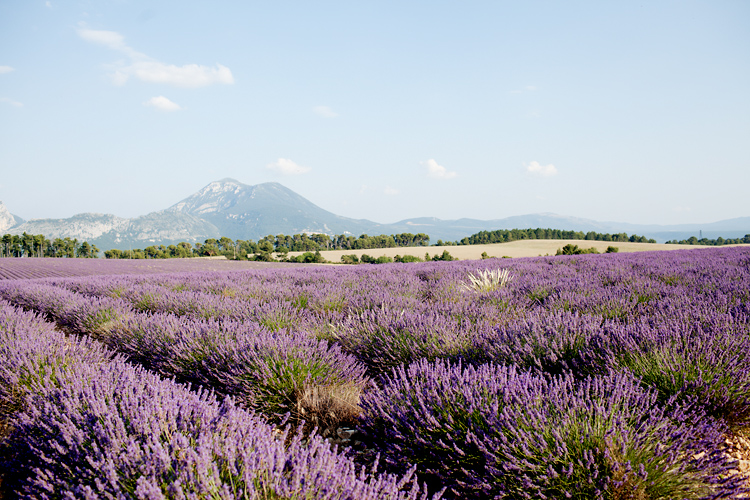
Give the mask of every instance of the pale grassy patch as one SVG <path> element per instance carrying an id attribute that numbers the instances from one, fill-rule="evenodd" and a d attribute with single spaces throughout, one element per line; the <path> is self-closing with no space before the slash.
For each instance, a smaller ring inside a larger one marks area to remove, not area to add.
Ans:
<path id="1" fill-rule="evenodd" d="M 462 284 L 462 288 L 468 291 L 485 292 L 493 291 L 503 287 L 510 282 L 514 278 L 509 274 L 509 270 L 507 269 L 488 269 L 478 271 L 476 275 L 471 273 L 468 274 L 469 282 Z"/>

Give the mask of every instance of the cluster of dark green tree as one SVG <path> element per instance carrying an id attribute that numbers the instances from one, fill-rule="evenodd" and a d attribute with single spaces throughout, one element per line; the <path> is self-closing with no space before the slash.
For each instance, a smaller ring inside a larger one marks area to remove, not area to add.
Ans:
<path id="1" fill-rule="evenodd" d="M 598 254 L 600 253 L 596 248 L 592 247 L 587 249 L 579 248 L 578 245 L 568 244 L 563 247 L 557 250 L 556 255 L 569 255 L 592 254 Z M 604 253 L 615 253 L 619 252 L 619 247 L 609 246 Z"/>
<path id="2" fill-rule="evenodd" d="M 99 250 L 95 245 L 91 245 L 85 241 L 79 243 L 77 239 L 65 238 L 57 238 L 50 240 L 43 235 L 33 235 L 25 233 L 21 235 L 4 234 L 0 240 L 0 257 L 55 257 L 78 258 L 94 258 L 98 256 Z"/>
<path id="3" fill-rule="evenodd" d="M 263 239 L 273 242 L 274 251 L 278 253 L 333 250 L 351 250 L 404 247 L 425 246 L 429 245 L 429 235 L 422 233 L 415 234 L 409 233 L 401 233 L 394 235 L 386 235 L 370 236 L 364 234 L 357 237 L 349 235 L 337 235 L 331 236 L 324 234 L 297 234 L 290 236 L 281 234 L 274 237 L 268 236 Z"/>
<path id="4" fill-rule="evenodd" d="M 519 229 L 486 231 L 482 231 L 473 235 L 464 238 L 457 242 L 458 245 L 470 245 L 500 243 L 529 239 L 569 239 L 620 242 L 632 242 L 657 243 L 655 239 L 649 239 L 644 236 L 633 235 L 629 236 L 625 233 L 619 233 L 613 234 L 590 231 L 586 233 L 579 231 L 536 228 L 538 229 Z"/>
<path id="5" fill-rule="evenodd" d="M 281 259 L 285 261 L 287 252 L 317 252 L 325 250 L 352 250 L 378 248 L 425 246 L 429 244 L 429 236 L 423 233 L 416 234 L 403 233 L 394 235 L 369 236 L 365 234 L 358 237 L 343 235 L 331 236 L 323 234 L 268 235 L 256 242 L 252 240 L 233 240 L 227 237 L 205 239 L 203 243 L 190 244 L 184 241 L 176 245 L 154 245 L 142 249 L 122 250 L 112 249 L 104 252 L 106 258 L 132 258 L 136 259 L 161 258 L 178 258 L 216 256 L 222 255 L 230 259 L 271 261 L 275 259 L 273 253 L 281 254 Z"/>
<path id="6" fill-rule="evenodd" d="M 118 259 L 157 259 L 203 257 L 222 256 L 232 259 L 248 260 L 247 255 L 258 251 L 259 244 L 251 240 L 233 240 L 227 237 L 222 237 L 218 239 L 208 238 L 203 243 L 197 242 L 193 244 L 186 242 L 169 245 L 154 245 L 141 249 L 132 249 L 126 250 L 112 249 L 104 252 L 105 258 Z"/>
<path id="7" fill-rule="evenodd" d="M 714 239 L 703 238 L 699 239 L 697 237 L 693 236 L 686 240 L 672 240 L 665 242 L 668 244 L 684 244 L 695 245 L 718 246 L 733 244 L 750 244 L 750 234 L 746 234 L 743 238 L 725 239 L 721 237 Z"/>
<path id="8" fill-rule="evenodd" d="M 428 261 L 448 261 L 459 260 L 450 255 L 450 253 L 445 249 L 442 254 L 437 254 L 431 257 L 426 252 L 424 260 L 416 256 L 410 255 L 405 255 L 403 256 L 397 255 L 393 258 L 388 256 L 374 257 L 367 254 L 362 254 L 359 258 L 356 254 L 346 255 L 341 256 L 341 262 L 345 264 L 357 264 L 361 263 L 376 264 L 391 263 L 395 262 L 400 263 L 421 262 Z"/>

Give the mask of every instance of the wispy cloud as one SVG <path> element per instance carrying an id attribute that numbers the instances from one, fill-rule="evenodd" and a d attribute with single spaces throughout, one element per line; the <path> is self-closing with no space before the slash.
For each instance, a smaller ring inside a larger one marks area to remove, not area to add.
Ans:
<path id="1" fill-rule="evenodd" d="M 9 104 L 10 105 L 16 107 L 23 107 L 23 103 L 4 97 L 0 97 L 0 102 Z"/>
<path id="2" fill-rule="evenodd" d="M 544 165 L 540 164 L 536 161 L 532 161 L 525 167 L 527 172 L 535 176 L 542 177 L 550 177 L 556 175 L 558 172 L 557 168 L 552 164 Z"/>
<path id="3" fill-rule="evenodd" d="M 16 70 L 14 68 L 10 66 L 0 66 L 0 74 L 9 73 Z"/>
<path id="4" fill-rule="evenodd" d="M 309 167 L 299 165 L 289 159 L 279 158 L 276 162 L 266 165 L 267 169 L 280 173 L 284 175 L 299 175 L 307 173 L 311 170 Z"/>
<path id="5" fill-rule="evenodd" d="M 427 175 L 432 178 L 441 179 L 450 179 L 456 177 L 458 174 L 454 171 L 448 171 L 445 167 L 440 165 L 433 159 L 430 159 L 425 162 L 420 162 L 425 167 L 427 171 Z"/>
<path id="6" fill-rule="evenodd" d="M 229 68 L 218 63 L 213 67 L 194 64 L 179 66 L 163 63 L 133 49 L 126 44 L 123 36 L 114 31 L 94 30 L 82 27 L 77 30 L 78 35 L 83 39 L 89 42 L 99 44 L 123 54 L 129 59 L 129 63 L 119 62 L 113 65 L 111 77 L 115 85 L 123 85 L 132 77 L 151 83 L 161 83 L 180 87 L 193 88 L 206 86 L 217 83 L 226 84 L 234 84 L 234 78 Z"/>
<path id="7" fill-rule="evenodd" d="M 529 85 L 527 86 L 526 86 L 522 89 L 517 89 L 509 91 L 509 93 L 514 94 L 520 94 L 526 92 L 532 92 L 538 90 L 538 87 L 533 85 Z"/>
<path id="8" fill-rule="evenodd" d="M 312 109 L 316 114 L 322 117 L 329 118 L 334 118 L 340 116 L 328 106 L 319 105 L 321 106 L 316 106 Z"/>
<path id="9" fill-rule="evenodd" d="M 181 110 L 182 108 L 177 104 L 162 95 L 157 97 L 153 97 L 147 101 L 142 104 L 153 107 L 163 111 L 167 111 L 169 112 Z"/>
<path id="10" fill-rule="evenodd" d="M 388 196 L 395 196 L 399 194 L 399 191 L 396 189 L 390 186 L 386 186 L 384 190 L 384 194 Z"/>

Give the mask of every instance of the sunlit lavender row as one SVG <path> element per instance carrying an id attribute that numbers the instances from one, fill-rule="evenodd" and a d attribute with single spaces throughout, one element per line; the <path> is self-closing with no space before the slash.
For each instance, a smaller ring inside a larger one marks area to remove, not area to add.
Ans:
<path id="1" fill-rule="evenodd" d="M 299 264 L 287 263 L 276 263 L 241 261 L 233 261 L 221 259 L 197 258 L 145 260 L 113 259 L 36 258 L 21 258 L 5 257 L 0 259 L 0 280 L 33 279 L 53 277 L 89 276 L 100 275 L 155 274 L 194 271 L 219 271 L 226 270 L 230 271 L 254 269 L 295 267 Z"/>
<path id="2" fill-rule="evenodd" d="M 724 435 L 750 426 L 750 251 L 739 247 L 707 250 L 346 267 L 327 267 L 0 281 L 0 296 L 19 307 L 40 312 L 70 334 L 86 335 L 151 371 L 227 395 L 274 426 L 286 421 L 331 437 L 343 426 L 356 428 L 359 442 L 349 454 L 363 464 L 379 453 L 389 471 L 404 476 L 412 465 L 434 494 L 446 487 L 445 498 L 733 498 L 742 493 L 740 478 L 722 449 Z"/>
<path id="3" fill-rule="evenodd" d="M 231 399 L 218 400 L 209 392 L 189 389 L 128 363 L 91 339 L 66 336 L 40 318 L 0 302 L 0 417 L 3 423 L 3 487 L 12 498 L 229 498 L 417 499 L 427 497 L 419 493 L 411 471 L 402 477 L 367 474 L 317 435 L 304 437 L 293 431 L 279 431 L 234 404 Z"/>

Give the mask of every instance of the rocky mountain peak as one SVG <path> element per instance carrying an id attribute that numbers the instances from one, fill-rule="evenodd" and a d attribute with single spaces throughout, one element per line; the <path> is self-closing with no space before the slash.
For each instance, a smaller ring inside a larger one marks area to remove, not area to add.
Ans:
<path id="1" fill-rule="evenodd" d="M 19 223 L 14 216 L 10 213 L 5 205 L 0 200 L 0 232 L 3 232 Z"/>

